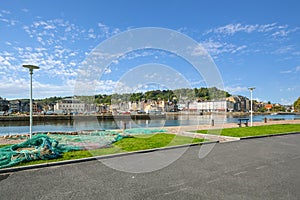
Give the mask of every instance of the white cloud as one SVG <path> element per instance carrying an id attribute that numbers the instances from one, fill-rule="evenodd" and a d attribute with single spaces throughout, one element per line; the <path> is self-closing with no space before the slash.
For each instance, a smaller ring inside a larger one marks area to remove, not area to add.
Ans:
<path id="1" fill-rule="evenodd" d="M 207 52 L 208 51 L 210 54 L 215 55 L 216 55 L 224 53 L 232 53 L 243 52 L 241 51 L 247 48 L 247 46 L 245 45 L 238 46 L 236 45 L 224 42 L 213 41 L 212 39 L 209 40 L 201 43 L 201 44 Z"/>
<path id="2" fill-rule="evenodd" d="M 201 45 L 199 45 L 195 48 L 194 48 L 191 54 L 194 56 L 203 56 L 201 55 L 205 56 L 209 54 L 208 53 L 205 48 Z"/>
<path id="3" fill-rule="evenodd" d="M 284 54 L 292 52 L 295 48 L 295 46 L 293 45 L 289 45 L 281 47 L 271 53 L 275 54 Z"/>
<path id="4" fill-rule="evenodd" d="M 94 34 L 88 34 L 88 37 L 92 39 L 96 39 L 96 35 Z"/>
<path id="5" fill-rule="evenodd" d="M 204 35 L 212 33 L 222 35 L 229 35 L 231 36 L 237 33 L 251 33 L 255 32 L 264 33 L 270 33 L 272 37 L 276 37 L 280 36 L 281 37 L 285 37 L 289 34 L 298 30 L 298 28 L 295 28 L 291 29 L 286 25 L 277 25 L 277 23 L 265 24 L 251 24 L 231 23 L 233 24 L 228 24 L 223 26 L 211 29 L 210 29 L 204 33 Z"/>
<path id="6" fill-rule="evenodd" d="M 104 74 L 110 74 L 112 72 L 110 68 L 106 68 L 104 71 Z"/>
<path id="7" fill-rule="evenodd" d="M 0 21 L 7 23 L 8 26 L 13 26 L 17 24 L 19 22 L 17 20 L 2 18 L 0 18 Z"/>
<path id="8" fill-rule="evenodd" d="M 75 52 L 72 52 L 68 55 L 71 56 L 75 56 L 79 53 Z"/>
<path id="9" fill-rule="evenodd" d="M 110 80 L 86 80 L 82 81 L 77 79 L 73 81 L 74 87 L 75 88 L 74 93 L 76 95 L 83 95 L 102 94 L 110 94 L 115 92 L 121 89 L 125 89 L 125 87 L 122 87 L 119 82 L 117 82 Z"/>
<path id="10" fill-rule="evenodd" d="M 280 71 L 280 73 L 285 74 L 297 73 L 300 72 L 300 66 L 296 66 L 296 67 L 283 71 Z"/>
<path id="11" fill-rule="evenodd" d="M 116 34 L 120 33 L 120 29 L 116 28 L 112 28 L 101 22 L 100 23 L 99 21 L 98 26 L 100 30 L 99 36 L 103 38 L 108 38 Z"/>
<path id="12" fill-rule="evenodd" d="M 292 70 L 287 70 L 285 71 L 279 71 L 281 72 L 279 73 L 286 74 L 292 73 Z"/>
<path id="13" fill-rule="evenodd" d="M 0 69 L 2 69 L 2 71 L 9 72 L 7 71 L 12 70 L 12 64 L 10 64 L 16 60 L 16 59 L 12 53 L 4 52 L 0 52 Z"/>
<path id="14" fill-rule="evenodd" d="M 294 100 L 290 98 L 289 99 L 281 98 L 279 103 L 282 105 L 292 105 L 294 102 Z"/>
<path id="15" fill-rule="evenodd" d="M 230 24 L 213 29 L 208 30 L 206 33 L 206 34 L 210 33 L 223 34 L 228 35 L 232 35 L 238 32 L 243 32 L 250 33 L 258 29 L 259 27 L 259 25 L 243 25 L 240 23 L 236 23 L 238 24 Z"/>
<path id="16" fill-rule="evenodd" d="M 30 11 L 29 10 L 25 8 L 21 9 L 21 11 L 26 12 L 26 13 Z"/>
<path id="17" fill-rule="evenodd" d="M 236 86 L 238 87 L 232 87 L 228 86 L 224 88 L 225 90 L 226 91 L 232 94 L 239 94 L 239 93 L 248 91 L 248 88 L 246 87 Z"/>
<path id="18" fill-rule="evenodd" d="M 47 97 L 52 96 L 62 96 L 73 95 L 74 93 L 75 80 L 70 80 L 63 83 L 54 84 L 56 83 L 47 84 L 36 81 L 34 75 L 33 86 L 33 97 L 34 99 Z M 16 79 L 13 77 L 1 77 L 0 81 L 7 83 L 4 85 L 5 84 L 0 84 L 0 93 L 5 94 L 5 97 L 9 99 L 20 98 L 24 98 L 28 97 L 29 83 L 30 82 L 26 79 L 22 78 Z"/>
<path id="19" fill-rule="evenodd" d="M 1 10 L 2 13 L 7 14 L 11 14 L 11 12 L 7 10 Z"/>
<path id="20" fill-rule="evenodd" d="M 289 35 L 289 34 L 298 31 L 296 30 L 300 30 L 298 29 L 300 28 L 288 29 L 287 30 L 288 26 L 282 26 L 284 27 L 280 27 L 279 30 L 278 30 L 271 35 L 274 37 L 285 37 Z"/>

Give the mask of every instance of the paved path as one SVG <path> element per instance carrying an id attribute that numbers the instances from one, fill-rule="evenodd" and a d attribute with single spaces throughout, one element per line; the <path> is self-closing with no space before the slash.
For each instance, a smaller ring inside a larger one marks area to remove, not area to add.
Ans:
<path id="1" fill-rule="evenodd" d="M 26 171 L 22 171 L 9 174 L 0 174 L 0 199 L 99 199 L 118 199 L 122 200 L 133 199 L 139 200 L 144 199 L 167 200 L 186 199 L 238 199 L 254 200 L 269 199 L 298 200 L 300 196 L 300 134 L 288 135 L 217 144 L 207 156 L 201 159 L 198 158 L 199 146 L 190 147 L 179 159 L 168 166 L 159 170 L 147 173 L 127 173 L 112 169 L 98 161 L 94 161 Z M 121 158 L 125 166 L 133 158 L 142 158 L 160 153 L 162 160 L 164 154 L 176 153 L 177 149 L 126 156 Z M 148 158 L 144 164 L 148 165 L 157 161 Z M 108 161 L 114 161 L 120 158 L 112 158 Z"/>

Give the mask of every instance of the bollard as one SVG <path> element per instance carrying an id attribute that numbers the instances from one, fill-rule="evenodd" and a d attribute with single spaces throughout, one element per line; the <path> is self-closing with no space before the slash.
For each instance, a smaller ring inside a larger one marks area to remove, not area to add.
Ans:
<path id="1" fill-rule="evenodd" d="M 264 123 L 267 123 L 267 118 L 265 117 L 264 119 Z"/>
<path id="2" fill-rule="evenodd" d="M 126 130 L 126 123 L 125 121 L 123 126 L 124 130 Z"/>
<path id="3" fill-rule="evenodd" d="M 211 122 L 211 126 L 214 126 L 214 119 L 212 119 Z"/>

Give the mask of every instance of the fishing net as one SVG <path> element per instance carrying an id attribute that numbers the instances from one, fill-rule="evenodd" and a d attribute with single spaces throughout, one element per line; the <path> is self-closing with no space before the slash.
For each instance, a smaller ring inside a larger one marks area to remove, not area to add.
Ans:
<path id="1" fill-rule="evenodd" d="M 118 131 L 92 131 L 77 135 L 59 134 L 38 134 L 29 139 L 24 142 L 17 144 L 0 148 L 0 168 L 4 168 L 14 166 L 22 162 L 27 162 L 35 160 L 46 160 L 60 157 L 62 153 L 71 151 L 103 148 L 110 147 L 114 143 L 126 137 L 131 137 L 131 135 L 142 134 L 152 134 L 157 133 L 166 132 L 166 130 L 158 129 L 149 129 L 137 128 L 135 129 L 129 129 L 122 132 Z"/>
<path id="2" fill-rule="evenodd" d="M 74 146 L 79 147 L 82 149 L 95 149 L 99 148 L 110 147 L 112 143 L 116 142 L 127 136 L 120 133 L 113 132 L 109 131 L 102 131 L 100 132 L 90 132 L 89 134 L 73 135 L 61 135 L 51 134 L 50 137 L 58 141 L 60 142 L 58 143 L 66 147 L 67 148 L 70 146 Z"/>
<path id="3" fill-rule="evenodd" d="M 27 162 L 35 160 L 47 160 L 60 157 L 62 153 L 72 151 L 79 150 L 100 148 L 107 147 L 111 144 L 122 139 L 122 138 L 126 136 L 116 135 L 105 136 L 99 137 L 100 136 L 80 135 L 59 135 L 53 134 L 49 135 L 43 134 L 38 134 L 29 139 L 22 143 L 4 147 L 0 148 L 0 168 L 5 168 L 9 167 L 14 166 L 22 162 Z"/>
<path id="4" fill-rule="evenodd" d="M 156 129 L 140 128 L 133 128 L 135 129 L 130 129 L 124 130 L 124 132 L 122 133 L 127 134 L 148 134 L 163 133 L 167 132 L 166 130 L 162 129 Z"/>
<path id="5" fill-rule="evenodd" d="M 24 142 L 10 146 L 5 146 L 7 147 L 0 148 L 0 168 L 10 167 L 22 162 L 35 160 L 42 159 L 49 159 L 56 158 L 60 156 L 60 151 L 58 147 L 58 142 L 44 135 L 37 135 L 31 138 Z"/>

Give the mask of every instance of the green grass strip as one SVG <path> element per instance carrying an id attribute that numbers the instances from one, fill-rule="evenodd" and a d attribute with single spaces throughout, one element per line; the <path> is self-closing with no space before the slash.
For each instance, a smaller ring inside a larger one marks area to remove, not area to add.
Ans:
<path id="1" fill-rule="evenodd" d="M 164 147 L 169 146 L 173 146 L 186 144 L 203 142 L 204 140 L 205 139 L 187 137 L 181 136 L 176 136 L 176 138 L 174 134 L 167 134 L 163 133 L 163 134 L 140 135 L 130 138 L 125 138 L 121 140 L 114 144 L 116 146 L 124 150 L 125 151 L 133 151 L 149 149 Z"/>
<path id="2" fill-rule="evenodd" d="M 277 124 L 275 125 L 270 125 L 258 126 L 248 127 L 228 128 L 222 129 L 220 135 L 224 136 L 239 137 L 258 136 L 264 135 L 277 134 L 293 132 L 300 132 L 300 124 Z M 213 134 L 216 132 L 218 133 L 218 131 L 210 130 L 197 130 L 196 133 Z"/>
<path id="3" fill-rule="evenodd" d="M 45 163 L 62 161 L 66 160 L 70 160 L 90 157 L 95 156 L 107 155 L 125 152 L 128 152 L 142 150 L 157 148 L 171 146 L 196 143 L 208 141 L 200 138 L 194 138 L 182 136 L 177 136 L 173 134 L 159 133 L 160 134 L 155 134 L 137 135 L 133 137 L 125 138 L 113 144 L 111 147 L 107 148 L 98 149 L 90 150 L 84 150 L 74 151 L 63 153 L 62 157 L 60 158 L 48 160 L 38 160 L 19 164 L 18 166 L 22 166 Z"/>

